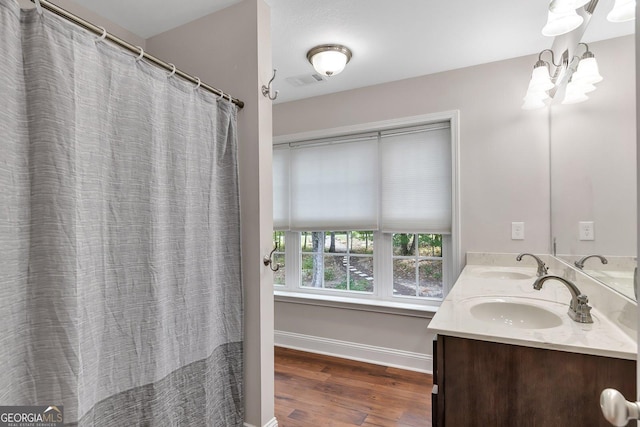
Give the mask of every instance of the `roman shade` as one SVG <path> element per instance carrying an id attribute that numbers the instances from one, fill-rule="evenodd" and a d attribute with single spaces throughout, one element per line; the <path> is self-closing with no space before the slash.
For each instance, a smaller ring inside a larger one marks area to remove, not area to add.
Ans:
<path id="1" fill-rule="evenodd" d="M 274 228 L 278 230 L 305 231 L 373 230 L 387 232 L 416 232 L 446 234 L 451 232 L 452 215 L 451 204 L 452 163 L 450 126 L 448 122 L 420 126 L 364 133 L 333 138 L 276 145 L 273 152 Z"/>

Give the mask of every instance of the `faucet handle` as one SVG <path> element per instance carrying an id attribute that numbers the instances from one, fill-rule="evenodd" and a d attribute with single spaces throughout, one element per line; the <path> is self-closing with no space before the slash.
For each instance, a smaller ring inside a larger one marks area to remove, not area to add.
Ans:
<path id="1" fill-rule="evenodd" d="M 579 320 L 580 323 L 594 323 L 591 314 L 590 314 L 592 307 L 588 305 L 588 298 L 585 294 L 580 294 L 576 299 L 575 307 L 571 307 L 570 311 L 570 315 L 572 310 L 577 319 L 573 320 Z"/>
<path id="2" fill-rule="evenodd" d="M 548 268 L 544 262 L 537 256 L 533 254 L 529 253 L 521 253 L 516 257 L 516 261 L 522 261 L 523 256 L 528 256 L 533 257 L 537 264 L 537 276 L 540 277 L 544 276 L 548 274 Z"/>

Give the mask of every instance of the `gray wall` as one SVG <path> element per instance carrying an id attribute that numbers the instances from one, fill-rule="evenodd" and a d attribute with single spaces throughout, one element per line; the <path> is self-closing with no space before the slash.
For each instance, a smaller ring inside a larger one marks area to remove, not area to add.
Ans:
<path id="1" fill-rule="evenodd" d="M 292 102 L 274 105 L 273 114 L 274 136 L 331 128 L 452 110 L 460 110 L 460 155 L 461 241 L 463 258 L 467 251 L 548 253 L 550 247 L 549 228 L 549 142 L 548 110 L 526 111 L 520 109 L 536 57 L 528 56 Z M 292 302 L 275 302 L 275 331 L 307 335 L 431 355 L 431 337 L 426 330 L 429 319 L 361 311 L 353 312 L 346 309 L 302 306 Z M 511 241 L 511 221 L 525 221 L 525 241 Z"/>
<path id="2" fill-rule="evenodd" d="M 94 24 L 103 27 L 112 34 L 136 46 L 139 46 L 146 50 L 146 40 L 125 29 L 109 20 L 70 0 L 56 0 L 52 2 L 58 6 Z M 26 9 L 36 7 L 30 0 L 18 0 L 20 7 Z"/>
<path id="3" fill-rule="evenodd" d="M 451 110 L 460 110 L 460 137 L 462 252 L 473 251 L 517 252 L 523 250 L 545 253 L 549 252 L 549 205 L 548 110 L 524 111 L 520 107 L 536 57 L 529 56 L 446 72 L 292 102 L 275 105 L 273 113 L 274 136 L 371 122 Z M 511 221 L 525 221 L 526 235 L 525 241 L 511 241 Z"/>
<path id="4" fill-rule="evenodd" d="M 582 254 L 596 253 L 613 256 L 636 256 L 636 112 L 634 35 L 589 44 L 590 49 L 595 55 L 604 80 L 596 85 L 597 89 L 588 95 L 590 99 L 580 104 L 553 106 L 551 114 L 552 202 L 552 233 L 557 239 L 557 254 Z M 595 221 L 595 241 L 578 241 L 578 221 Z"/>
<path id="5" fill-rule="evenodd" d="M 569 160 L 577 142 L 583 156 L 595 155 L 608 157 L 611 163 L 597 173 L 621 200 L 628 195 L 623 213 L 609 205 L 598 213 L 605 216 L 597 219 L 596 233 L 615 223 L 626 237 L 616 236 L 607 249 L 612 253 L 634 249 L 636 242 L 635 181 L 620 177 L 635 172 L 635 74 L 633 49 L 634 35 L 590 44 L 605 78 L 586 103 L 569 106 L 554 106 L 551 124 L 549 110 L 523 111 L 520 107 L 536 56 L 529 56 L 288 103 L 274 105 L 274 136 L 458 109 L 460 113 L 461 224 L 462 260 L 466 251 L 550 253 L 550 134 L 553 138 L 554 152 Z M 284 332 L 338 340 L 431 355 L 431 336 L 426 330 L 429 319 L 323 307 L 311 307 L 289 302 L 276 302 L 275 330 Z M 555 233 L 563 236 L 577 231 L 577 220 L 570 186 L 561 185 L 554 203 Z M 566 182 L 567 177 L 592 175 L 595 162 L 591 159 L 579 165 L 570 161 L 555 169 L 554 180 Z M 525 241 L 511 241 L 510 226 L 511 221 L 525 221 Z M 620 149 L 595 150 L 604 141 L 615 141 Z M 582 197 L 592 209 L 598 203 Z M 623 248 L 613 248 L 614 241 L 622 243 Z M 563 141 L 572 142 L 565 145 L 555 145 Z"/>

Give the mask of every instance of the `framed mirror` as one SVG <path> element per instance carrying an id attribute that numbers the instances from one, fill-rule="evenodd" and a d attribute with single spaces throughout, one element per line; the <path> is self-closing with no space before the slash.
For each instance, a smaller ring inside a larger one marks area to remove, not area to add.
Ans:
<path id="1" fill-rule="evenodd" d="M 552 240 L 552 253 L 562 260 L 581 269 L 586 273 L 630 298 L 635 299 L 633 281 L 637 255 L 636 190 L 637 179 L 636 130 L 635 42 L 634 34 L 626 35 L 588 44 L 596 58 L 603 80 L 584 102 L 568 105 L 555 100 L 550 111 L 551 236 Z M 589 25 L 621 25 L 606 22 Z M 585 52 L 578 46 L 578 53 Z"/>

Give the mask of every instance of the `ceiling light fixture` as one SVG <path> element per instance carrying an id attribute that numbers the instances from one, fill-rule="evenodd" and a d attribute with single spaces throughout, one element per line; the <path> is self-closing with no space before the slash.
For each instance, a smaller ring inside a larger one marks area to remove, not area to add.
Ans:
<path id="1" fill-rule="evenodd" d="M 548 100 L 554 97 L 564 96 L 561 104 L 571 104 L 585 101 L 589 98 L 585 95 L 595 90 L 595 85 L 603 80 L 595 56 L 589 49 L 588 45 L 584 43 L 579 43 L 575 48 L 576 52 L 582 45 L 586 48 L 582 56 L 575 56 L 569 61 L 569 52 L 571 48 L 565 50 L 562 54 L 559 65 L 555 63 L 553 50 L 547 48 L 541 52 L 534 67 L 522 108 L 527 109 L 533 109 L 542 108 L 549 104 Z M 599 0 L 550 0 L 548 21 L 542 31 L 544 35 L 557 36 L 570 32 L 582 25 L 585 20 L 592 16 Z M 636 0 L 615 0 L 615 5 L 607 17 L 610 21 L 621 22 L 634 19 L 635 15 Z M 551 63 L 542 60 L 542 54 L 548 50 L 551 54 Z M 575 11 L 584 7 L 579 16 Z M 575 35 L 579 41 L 580 34 Z M 574 37 L 573 32 L 569 37 Z"/>
<path id="2" fill-rule="evenodd" d="M 562 104 L 573 104 L 588 100 L 586 94 L 595 90 L 595 84 L 603 80 L 599 72 L 595 56 L 589 49 L 588 45 L 580 42 L 577 47 L 584 46 L 586 52 L 580 57 L 575 55 L 570 62 L 566 50 L 557 65 L 555 61 L 554 52 L 550 49 L 546 49 L 541 52 L 534 67 L 522 108 L 526 110 L 537 109 L 547 106 L 548 102 L 558 92 L 559 87 L 565 79 L 565 74 L 569 74 L 568 82 L 565 89 Z M 551 62 L 542 60 L 542 55 L 548 51 L 551 55 Z M 551 74 L 552 66 L 556 67 Z"/>
<path id="3" fill-rule="evenodd" d="M 334 44 L 328 44 L 317 46 L 307 52 L 307 58 L 317 72 L 328 77 L 337 75 L 343 70 L 352 57 L 352 52 L 345 46 Z"/>
<path id="4" fill-rule="evenodd" d="M 607 19 L 612 22 L 622 22 L 629 21 L 635 19 L 635 14 L 636 0 L 615 0 L 614 6 L 607 16 Z"/>

